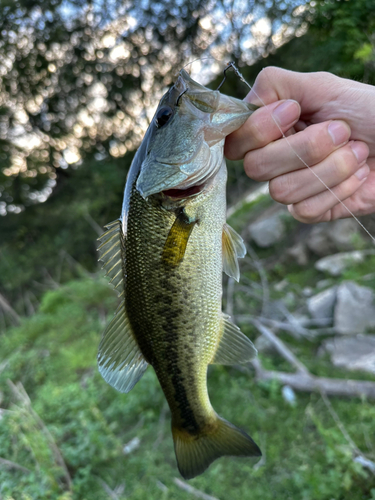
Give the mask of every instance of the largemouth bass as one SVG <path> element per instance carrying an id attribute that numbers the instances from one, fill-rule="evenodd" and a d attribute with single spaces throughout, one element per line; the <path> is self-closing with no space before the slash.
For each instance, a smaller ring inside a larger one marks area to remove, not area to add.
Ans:
<path id="1" fill-rule="evenodd" d="M 121 392 L 129 392 L 141 377 L 149 364 L 153 367 L 171 410 L 173 439 L 178 466 L 182 476 L 188 479 L 199 475 L 216 459 L 224 455 L 261 456 L 259 448 L 246 433 L 217 415 L 211 405 L 207 390 L 207 366 L 214 363 L 228 365 L 248 362 L 256 353 L 253 343 L 221 311 L 222 285 L 222 271 L 239 280 L 238 257 L 244 257 L 246 250 L 242 239 L 226 222 L 226 167 L 223 155 L 224 138 L 241 126 L 257 107 L 201 86 L 182 69 L 175 83 L 161 100 L 154 117 L 134 158 L 127 179 L 121 216 L 119 220 L 109 224 L 101 239 L 100 256 L 108 275 L 122 299 L 114 318 L 106 329 L 99 347 L 98 362 L 100 372 L 107 382 Z"/>

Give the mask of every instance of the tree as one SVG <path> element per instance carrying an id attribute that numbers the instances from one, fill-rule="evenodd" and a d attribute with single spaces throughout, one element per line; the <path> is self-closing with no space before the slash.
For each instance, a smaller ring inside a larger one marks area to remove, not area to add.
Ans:
<path id="1" fill-rule="evenodd" d="M 233 56 L 240 61 L 253 61 L 272 46 L 273 35 L 280 29 L 280 22 L 295 24 L 297 18 L 292 16 L 297 2 L 290 0 L 283 3 L 254 0 L 247 6 L 234 1 L 191 0 L 187 3 L 168 0 L 137 2 L 129 0 L 36 0 L 0 0 L 0 128 L 1 168 L 0 174 L 1 212 L 19 212 L 27 206 L 46 200 L 59 180 L 59 171 L 72 165 L 78 166 L 84 158 L 122 157 L 138 146 L 160 96 L 184 64 L 205 54 L 225 61 Z"/>

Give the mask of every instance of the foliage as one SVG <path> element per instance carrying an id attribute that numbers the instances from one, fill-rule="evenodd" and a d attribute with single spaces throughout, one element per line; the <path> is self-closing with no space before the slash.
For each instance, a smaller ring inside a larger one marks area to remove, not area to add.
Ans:
<path id="1" fill-rule="evenodd" d="M 265 65 L 273 64 L 300 71 L 328 70 L 347 77 L 374 83 L 374 12 L 371 0 L 309 2 L 307 9 L 298 6 L 304 2 L 238 2 L 195 0 L 191 2 L 99 0 L 91 3 L 83 0 L 0 0 L 0 213 L 9 212 L 0 221 L 0 291 L 23 318 L 20 326 L 6 329 L 0 338 L 0 456 L 9 463 L 0 462 L 0 496 L 7 500 L 107 500 L 109 487 L 119 499 L 192 498 L 172 481 L 177 474 L 166 402 L 151 368 L 128 396 L 114 392 L 100 377 L 94 360 L 104 324 L 116 308 L 116 299 L 107 284 L 97 277 L 95 241 L 102 225 L 118 218 L 125 179 L 133 154 L 162 91 L 185 62 L 208 52 L 223 61 L 231 55 L 240 64 L 258 63 L 240 69 L 251 83 Z M 223 458 L 214 463 L 204 475 L 191 481 L 191 485 L 219 498 L 330 500 L 375 500 L 375 478 L 353 460 L 353 452 L 318 395 L 298 394 L 296 406 L 288 406 L 277 383 L 256 383 L 253 375 L 222 367 L 210 367 L 208 380 L 213 405 L 219 414 L 248 430 L 264 451 L 265 458 L 258 467 L 247 460 Z M 271 281 L 287 281 L 284 291 L 270 290 L 274 297 L 298 306 L 305 287 L 314 287 L 325 275 L 280 259 L 272 249 L 260 254 Z M 370 401 L 333 399 L 332 404 L 356 445 L 374 460 L 375 407 Z M 324 358 L 316 359 L 317 342 L 298 343 L 285 333 L 283 337 L 314 374 L 332 377 L 346 377 Z M 258 271 L 250 261 L 245 259 L 241 284 L 253 282 L 258 285 L 252 297 L 235 288 L 234 305 L 243 314 L 259 314 L 261 301 Z M 231 203 L 235 203 L 250 184 L 239 161 L 230 164 L 229 186 Z M 263 197 L 256 203 L 245 204 L 229 222 L 241 232 L 246 226 L 250 209 L 254 215 L 268 207 L 270 198 Z M 373 258 L 349 270 L 344 277 L 360 281 L 362 276 L 372 274 Z M 231 74 L 222 91 L 243 97 L 247 88 Z M 261 356 L 265 368 L 290 370 L 285 361 L 274 355 Z M 270 20 L 265 34 L 258 29 L 262 17 Z M 243 330 L 254 339 L 254 328 L 243 324 Z M 301 226 L 289 228 L 289 238 L 294 237 Z M 127 442 L 136 447 L 129 454 L 123 451 Z M 375 288 L 373 278 L 365 283 Z M 365 378 L 358 372 L 351 378 Z M 289 37 L 290 43 L 277 45 Z M 282 254 L 283 241 L 276 252 Z"/>
<path id="2" fill-rule="evenodd" d="M 272 45 L 272 37 L 281 19 L 293 26 L 298 23 L 298 16 L 292 16 L 297 2 L 289 0 L 280 5 L 262 0 L 254 0 L 246 7 L 223 1 L 217 5 L 211 0 L 192 0 L 188 2 L 113 0 L 40 0 L 36 2 L 0 0 L 0 127 L 1 167 L 0 171 L 1 213 L 21 211 L 27 205 L 46 200 L 59 180 L 56 176 L 59 170 L 91 158 L 95 154 L 101 158 L 122 157 L 138 146 L 162 93 L 174 78 L 176 72 L 188 62 L 207 53 L 219 59 L 226 59 L 234 55 L 239 59 L 253 60 L 263 54 L 266 46 Z M 263 18 L 268 18 L 264 34 L 258 24 Z M 244 43 L 250 44 L 246 53 L 240 49 Z"/>
<path id="3" fill-rule="evenodd" d="M 178 489 L 172 478 L 178 476 L 170 433 L 169 413 L 166 414 L 165 400 L 151 368 L 128 395 L 117 393 L 102 380 L 96 369 L 95 356 L 105 318 L 110 317 L 116 306 L 116 299 L 106 283 L 96 278 L 83 278 L 45 293 L 38 312 L 19 327 L 10 329 L 0 337 L 2 403 L 3 411 L 0 423 L 0 456 L 31 472 L 11 467 L 0 467 L 0 493 L 5 499 L 62 500 L 80 499 L 99 500 L 109 498 L 102 484 L 119 492 L 119 499 L 189 498 L 188 494 Z M 332 419 L 319 396 L 298 394 L 296 407 L 289 406 L 283 399 L 278 383 L 256 383 L 251 375 L 222 367 L 213 367 L 209 370 L 208 383 L 213 405 L 219 414 L 248 430 L 262 447 L 265 458 L 263 465 L 254 468 L 251 460 L 223 458 L 214 463 L 204 475 L 191 481 L 193 486 L 219 498 L 238 498 L 263 500 L 296 498 L 306 500 L 356 500 L 371 499 L 371 489 L 375 488 L 374 479 L 360 465 L 353 462 L 352 450 Z M 375 452 L 367 439 L 374 433 L 375 407 L 371 402 L 356 400 L 348 401 L 337 399 L 332 403 L 357 446 L 370 454 Z M 304 350 L 303 361 L 314 371 L 314 345 L 297 347 Z M 137 437 L 140 445 L 128 454 L 123 453 L 124 445 Z M 327 361 L 323 363 L 325 375 L 339 376 Z M 278 359 L 267 358 L 270 369 L 281 368 Z M 165 486 L 164 493 L 157 488 L 161 483 Z M 67 477 L 71 477 L 72 489 L 68 486 Z"/>
<path id="4" fill-rule="evenodd" d="M 288 43 L 271 52 L 268 57 L 257 62 L 249 68 L 244 68 L 244 75 L 252 82 L 262 68 L 268 66 L 280 66 L 290 70 L 306 72 L 319 71 L 328 71 L 343 77 L 374 84 L 375 80 L 375 40 L 373 36 L 375 28 L 375 14 L 372 0 L 323 0 L 309 2 L 301 17 L 301 32 Z"/>
<path id="5" fill-rule="evenodd" d="M 37 300 L 47 281 L 49 287 L 54 282 L 60 283 L 97 269 L 96 240 L 104 225 L 118 218 L 128 166 L 129 157 L 110 161 L 88 161 L 78 169 L 64 170 L 58 188 L 45 203 L 32 206 L 20 214 L 10 214 L 1 220 L 2 226 L 2 238 L 0 266 L 1 283 L 0 290 L 22 314 L 32 313 L 38 302 Z"/>

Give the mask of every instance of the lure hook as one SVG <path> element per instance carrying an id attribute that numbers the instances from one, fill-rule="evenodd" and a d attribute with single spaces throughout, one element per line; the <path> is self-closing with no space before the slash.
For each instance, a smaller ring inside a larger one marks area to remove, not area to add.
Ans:
<path id="1" fill-rule="evenodd" d="M 185 93 L 189 90 L 188 87 L 178 96 L 176 103 L 176 105 L 177 107 L 180 99 L 183 95 Z"/>
<path id="2" fill-rule="evenodd" d="M 221 88 L 225 81 L 227 77 L 226 73 L 229 69 L 233 69 L 233 70 L 235 73 L 240 79 L 243 82 L 250 88 L 251 88 L 249 84 L 246 81 L 238 69 L 233 61 L 229 62 L 224 70 L 224 78 L 216 90 L 218 90 Z"/>

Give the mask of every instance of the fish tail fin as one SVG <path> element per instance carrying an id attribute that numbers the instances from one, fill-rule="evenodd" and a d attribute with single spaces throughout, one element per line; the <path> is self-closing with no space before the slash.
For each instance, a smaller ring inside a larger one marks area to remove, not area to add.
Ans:
<path id="1" fill-rule="evenodd" d="M 197 435 L 192 435 L 185 430 L 174 426 L 172 422 L 172 431 L 174 442 L 175 453 L 179 470 L 184 479 L 191 479 L 203 473 L 213 461 L 222 456 L 237 456 L 260 457 L 261 453 L 259 448 L 249 435 L 229 422 L 218 416 L 217 417 L 215 423 L 208 426 L 206 431 L 201 432 Z"/>

